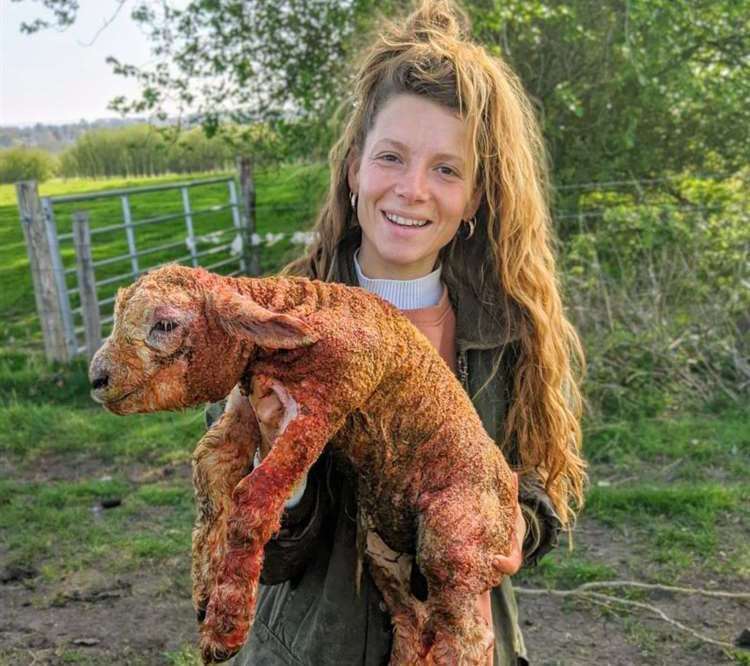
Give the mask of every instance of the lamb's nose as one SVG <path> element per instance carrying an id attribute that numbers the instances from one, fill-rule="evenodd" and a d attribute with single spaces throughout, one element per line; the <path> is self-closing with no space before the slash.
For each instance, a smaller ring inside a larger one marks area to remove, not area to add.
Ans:
<path id="1" fill-rule="evenodd" d="M 96 390 L 104 388 L 108 385 L 109 378 L 108 374 L 105 373 L 93 379 L 91 383 L 93 389 Z"/>

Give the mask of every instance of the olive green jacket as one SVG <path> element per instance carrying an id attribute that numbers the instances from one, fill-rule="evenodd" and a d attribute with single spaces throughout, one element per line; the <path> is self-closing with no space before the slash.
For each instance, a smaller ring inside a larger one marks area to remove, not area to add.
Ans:
<path id="1" fill-rule="evenodd" d="M 327 450 L 312 468 L 302 502 L 285 513 L 280 533 L 267 545 L 254 624 L 247 643 L 231 663 L 235 666 L 381 666 L 388 663 L 391 643 L 391 624 L 381 596 L 365 568 L 360 594 L 355 591 L 356 546 L 356 495 L 345 465 Z M 512 384 L 507 369 L 513 367 L 514 334 L 507 322 L 493 319 L 470 291 L 447 284 L 456 315 L 457 366 L 459 378 L 470 395 L 486 429 L 496 441 L 500 438 Z M 526 652 L 517 617 L 517 609 L 509 578 L 491 592 L 495 642 L 495 666 L 526 663 Z M 533 563 L 556 543 L 560 523 L 540 483 L 530 478 L 521 478 L 520 500 L 538 515 L 542 527 L 541 542 L 533 552 L 524 552 L 525 564 Z M 357 285 L 351 251 L 343 247 L 336 280 L 349 285 Z M 425 581 L 416 571 L 411 587 L 417 596 Z M 206 411 L 209 424 L 224 408 L 220 403 Z M 505 453 L 513 465 L 513 451 Z M 493 368 L 500 368 L 491 378 Z"/>

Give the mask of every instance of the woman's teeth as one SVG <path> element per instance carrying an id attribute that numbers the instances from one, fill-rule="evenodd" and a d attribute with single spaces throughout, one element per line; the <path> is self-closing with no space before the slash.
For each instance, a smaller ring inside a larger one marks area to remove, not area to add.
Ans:
<path id="1" fill-rule="evenodd" d="M 416 220 L 402 217 L 394 214 L 384 213 L 385 217 L 391 222 L 400 226 L 419 227 L 425 226 L 430 221 L 426 220 Z"/>

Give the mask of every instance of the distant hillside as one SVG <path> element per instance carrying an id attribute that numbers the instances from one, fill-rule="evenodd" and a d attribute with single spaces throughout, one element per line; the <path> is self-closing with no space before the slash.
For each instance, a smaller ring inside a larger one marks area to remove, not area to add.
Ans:
<path id="1" fill-rule="evenodd" d="M 60 152 L 74 143 L 81 134 L 93 129 L 114 128 L 147 122 L 141 118 L 125 119 L 110 118 L 91 121 L 82 120 L 77 123 L 64 124 L 58 125 L 38 123 L 32 126 L 21 127 L 15 126 L 6 126 L 0 127 L 0 149 L 18 146 L 34 147 L 55 153 Z"/>

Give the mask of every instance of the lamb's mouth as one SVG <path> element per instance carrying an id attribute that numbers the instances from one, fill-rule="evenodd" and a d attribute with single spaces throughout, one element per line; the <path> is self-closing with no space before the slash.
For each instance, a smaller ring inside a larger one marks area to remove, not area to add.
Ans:
<path id="1" fill-rule="evenodd" d="M 91 396 L 94 401 L 102 405 L 106 408 L 119 403 L 135 393 L 139 389 L 133 389 L 113 399 L 111 398 L 106 398 L 98 396 L 95 390 L 91 390 Z"/>

